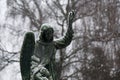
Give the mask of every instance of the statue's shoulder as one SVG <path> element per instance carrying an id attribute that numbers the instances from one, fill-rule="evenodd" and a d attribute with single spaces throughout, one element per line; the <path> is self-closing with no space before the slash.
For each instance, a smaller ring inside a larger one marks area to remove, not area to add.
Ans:
<path id="1" fill-rule="evenodd" d="M 36 43 L 36 45 L 46 45 L 44 46 L 50 45 L 54 45 L 55 42 L 53 41 L 49 43 L 43 42 L 39 40 L 37 40 Z"/>

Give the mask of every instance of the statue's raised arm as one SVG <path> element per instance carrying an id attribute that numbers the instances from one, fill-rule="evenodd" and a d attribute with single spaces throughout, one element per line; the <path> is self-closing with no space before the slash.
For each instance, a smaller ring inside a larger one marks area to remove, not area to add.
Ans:
<path id="1" fill-rule="evenodd" d="M 70 44 L 72 40 L 73 34 L 72 24 L 74 19 L 75 15 L 74 11 L 71 11 L 68 16 L 68 28 L 66 33 L 64 37 L 61 39 L 55 41 L 55 46 L 57 49 L 61 49 L 64 48 Z"/>

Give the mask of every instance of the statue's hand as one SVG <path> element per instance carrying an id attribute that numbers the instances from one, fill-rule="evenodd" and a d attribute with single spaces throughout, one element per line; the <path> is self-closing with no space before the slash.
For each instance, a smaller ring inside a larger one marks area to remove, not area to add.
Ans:
<path id="1" fill-rule="evenodd" d="M 75 15 L 75 11 L 74 10 L 70 12 L 68 17 L 69 19 L 69 23 L 72 23 L 74 19 Z"/>
<path id="2" fill-rule="evenodd" d="M 44 77 L 39 73 L 37 73 L 34 78 L 36 79 L 34 80 L 50 80 L 46 77 Z"/>
<path id="3" fill-rule="evenodd" d="M 47 76 L 48 78 L 50 75 L 50 74 L 48 70 L 46 68 L 42 67 L 41 66 L 40 73 L 41 73 Z"/>

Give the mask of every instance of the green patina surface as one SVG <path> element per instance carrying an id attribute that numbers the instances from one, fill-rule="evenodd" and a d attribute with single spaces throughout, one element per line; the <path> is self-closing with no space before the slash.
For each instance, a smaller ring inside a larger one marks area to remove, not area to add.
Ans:
<path id="1" fill-rule="evenodd" d="M 74 16 L 74 12 L 70 12 L 69 16 L 68 27 L 67 31 L 64 37 L 61 39 L 54 41 L 53 39 L 53 35 L 54 31 L 53 28 L 48 25 L 45 25 L 45 24 L 41 26 L 40 36 L 39 37 L 39 41 L 38 39 L 35 43 L 34 34 L 30 32 L 29 31 L 26 35 L 24 39 L 24 41 L 22 47 L 20 61 L 21 72 L 22 76 L 22 80 L 57 80 L 57 76 L 60 76 L 58 75 L 57 74 L 57 73 L 55 69 L 56 65 L 55 60 L 55 54 L 57 49 L 61 49 L 64 48 L 70 44 L 72 40 L 73 34 L 72 24 Z"/>

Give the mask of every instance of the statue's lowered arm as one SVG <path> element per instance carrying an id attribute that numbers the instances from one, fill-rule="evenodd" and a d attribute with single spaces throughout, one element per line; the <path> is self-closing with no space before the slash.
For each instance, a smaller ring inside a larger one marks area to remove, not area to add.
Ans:
<path id="1" fill-rule="evenodd" d="M 73 35 L 72 22 L 73 24 L 74 15 L 74 11 L 72 11 L 69 13 L 68 20 L 68 27 L 67 31 L 65 35 L 62 39 L 58 40 L 55 41 L 55 46 L 57 49 L 61 49 L 64 48 L 70 44 L 72 40 Z"/>

